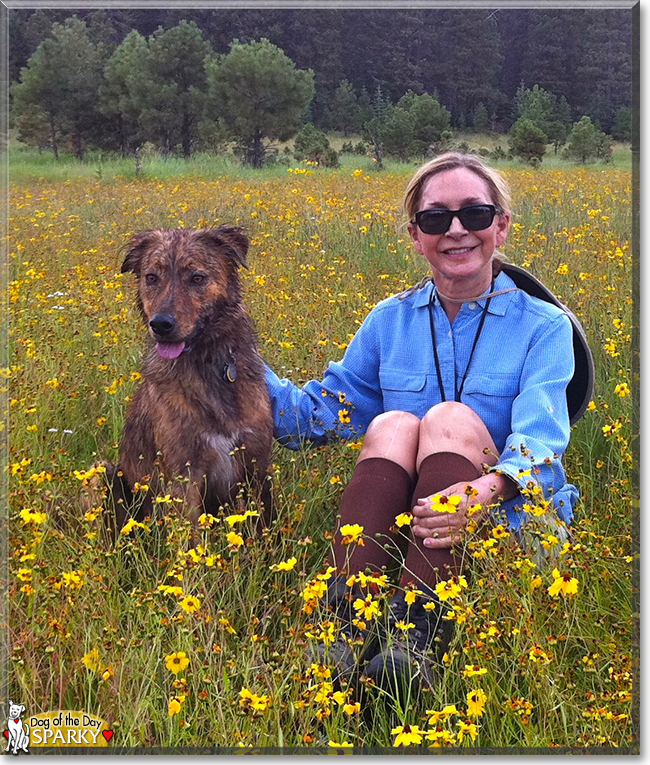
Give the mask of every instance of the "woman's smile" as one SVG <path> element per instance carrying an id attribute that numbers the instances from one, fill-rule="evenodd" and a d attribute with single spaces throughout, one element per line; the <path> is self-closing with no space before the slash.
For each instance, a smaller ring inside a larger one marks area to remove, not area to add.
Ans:
<path id="1" fill-rule="evenodd" d="M 455 256 L 461 256 L 470 252 L 475 249 L 476 245 L 468 246 L 458 248 L 452 248 L 442 249 L 443 253 L 448 255 Z"/>

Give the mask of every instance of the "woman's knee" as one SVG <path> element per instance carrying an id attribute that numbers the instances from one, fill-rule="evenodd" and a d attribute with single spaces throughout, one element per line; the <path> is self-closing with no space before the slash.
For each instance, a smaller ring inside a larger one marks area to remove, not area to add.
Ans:
<path id="1" fill-rule="evenodd" d="M 395 410 L 383 413 L 372 420 L 367 430 L 359 460 L 374 457 L 382 457 L 399 463 L 410 473 L 414 473 L 419 440 L 420 426 L 421 420 L 416 416 L 407 412 Z"/>
<path id="2" fill-rule="evenodd" d="M 417 461 L 419 465 L 426 456 L 436 452 L 449 451 L 465 455 L 478 466 L 482 463 L 493 464 L 497 458 L 494 443 L 485 424 L 476 412 L 466 405 L 458 402 L 442 402 L 429 409 L 422 420 L 420 430 L 420 441 Z"/>
<path id="3" fill-rule="evenodd" d="M 479 416 L 468 406 L 462 403 L 453 401 L 446 401 L 435 405 L 428 410 L 422 420 L 422 427 L 432 431 L 438 431 L 442 437 L 451 437 L 460 430 L 488 430 Z"/>

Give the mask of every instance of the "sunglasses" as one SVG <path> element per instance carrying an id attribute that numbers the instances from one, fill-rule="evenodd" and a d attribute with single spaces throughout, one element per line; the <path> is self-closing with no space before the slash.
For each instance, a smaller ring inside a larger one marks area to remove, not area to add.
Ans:
<path id="1" fill-rule="evenodd" d="M 469 231 L 477 231 L 486 229 L 491 226 L 496 214 L 502 212 L 493 205 L 481 204 L 466 206 L 456 210 L 440 209 L 436 208 L 422 210 L 414 214 L 414 218 L 411 222 L 418 226 L 423 233 L 432 235 L 447 233 L 454 217 L 458 217 L 463 227 Z"/>

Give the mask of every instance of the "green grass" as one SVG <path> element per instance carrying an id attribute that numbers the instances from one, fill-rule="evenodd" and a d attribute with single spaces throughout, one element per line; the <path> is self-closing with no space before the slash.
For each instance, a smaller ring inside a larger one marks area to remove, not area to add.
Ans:
<path id="1" fill-rule="evenodd" d="M 51 181 L 64 181 L 78 177 L 95 178 L 102 181 L 136 178 L 134 158 L 123 158 L 113 153 L 90 150 L 81 162 L 69 154 L 61 153 L 58 162 L 52 152 L 46 149 L 41 153 L 10 138 L 8 155 L 10 182 L 19 183 L 41 179 Z M 244 178 L 260 177 L 260 171 L 244 166 L 230 153 L 215 155 L 195 153 L 189 160 L 173 156 L 164 159 L 156 154 L 146 155 L 142 159 L 141 177 L 163 179 L 184 178 L 209 178 L 238 176 Z M 477 134 L 467 131 L 456 131 L 455 142 L 464 141 L 474 150 L 485 149 L 493 150 L 497 145 L 508 151 L 508 136 L 494 133 Z M 630 144 L 615 143 L 611 163 L 594 162 L 586 166 L 598 171 L 609 168 L 630 169 L 632 160 Z M 556 154 L 550 145 L 538 171 L 583 166 L 561 159 L 561 153 Z M 375 170 L 371 158 L 358 155 L 341 155 L 340 159 L 343 170 L 350 168 L 361 168 L 368 171 Z M 420 164 L 420 160 L 404 163 L 386 157 L 384 163 L 386 172 L 412 171 Z M 330 136 L 332 146 L 339 151 L 344 142 L 358 143 L 362 136 Z M 287 164 L 278 164 L 264 168 L 263 177 L 277 177 L 286 174 Z M 515 169 L 527 166 L 521 161 L 498 161 L 493 164 L 500 169 Z M 292 147 L 292 142 L 277 145 L 281 153 L 285 146 Z M 300 162 L 290 159 L 291 166 L 298 166 Z"/>

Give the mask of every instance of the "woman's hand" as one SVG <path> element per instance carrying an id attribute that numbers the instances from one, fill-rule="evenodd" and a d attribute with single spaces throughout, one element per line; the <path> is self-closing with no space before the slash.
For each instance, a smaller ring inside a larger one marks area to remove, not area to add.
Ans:
<path id="1" fill-rule="evenodd" d="M 455 512 L 440 512 L 431 509 L 433 496 L 419 499 L 413 509 L 412 533 L 416 536 L 422 538 L 425 547 L 436 548 L 449 548 L 461 541 L 461 532 L 466 529 L 470 520 L 479 524 L 489 516 L 488 505 L 510 499 L 518 494 L 518 486 L 510 479 L 502 475 L 491 473 L 470 482 L 459 482 L 436 494 L 446 497 L 460 496 L 460 501 L 455 507 Z"/>

